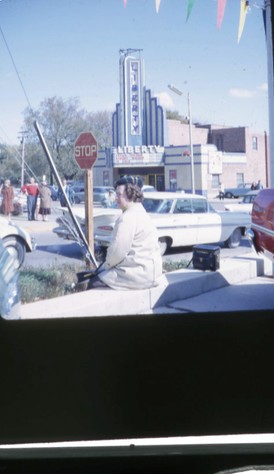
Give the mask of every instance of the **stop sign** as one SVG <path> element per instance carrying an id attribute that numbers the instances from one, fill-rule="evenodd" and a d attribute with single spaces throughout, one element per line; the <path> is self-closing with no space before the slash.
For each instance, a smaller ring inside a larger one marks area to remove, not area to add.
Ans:
<path id="1" fill-rule="evenodd" d="M 81 133 L 75 142 L 74 149 L 74 153 L 75 159 L 77 163 L 81 169 L 90 169 L 93 165 L 97 158 L 97 142 L 95 138 L 91 132 L 85 132 Z"/>

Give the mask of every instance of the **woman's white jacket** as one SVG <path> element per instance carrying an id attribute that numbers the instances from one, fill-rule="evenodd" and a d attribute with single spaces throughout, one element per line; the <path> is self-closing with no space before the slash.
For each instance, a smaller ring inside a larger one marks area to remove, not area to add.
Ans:
<path id="1" fill-rule="evenodd" d="M 131 202 L 127 208 L 116 221 L 113 232 L 113 239 L 107 251 L 106 261 L 102 267 L 103 271 L 98 276 L 105 284 L 114 289 L 141 289 L 153 287 L 158 285 L 158 281 L 162 273 L 162 260 L 158 240 L 157 231 L 151 218 L 141 203 L 135 203 Z"/>

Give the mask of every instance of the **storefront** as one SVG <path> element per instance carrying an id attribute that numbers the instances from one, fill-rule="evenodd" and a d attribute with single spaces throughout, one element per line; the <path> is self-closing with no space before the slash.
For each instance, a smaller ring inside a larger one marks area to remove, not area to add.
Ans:
<path id="1" fill-rule="evenodd" d="M 153 185 L 158 191 L 164 191 L 165 189 L 164 151 L 164 147 L 156 146 L 128 146 L 126 147 L 122 147 L 112 148 L 113 177 L 114 181 L 120 177 L 125 175 L 140 176 L 145 184 Z"/>

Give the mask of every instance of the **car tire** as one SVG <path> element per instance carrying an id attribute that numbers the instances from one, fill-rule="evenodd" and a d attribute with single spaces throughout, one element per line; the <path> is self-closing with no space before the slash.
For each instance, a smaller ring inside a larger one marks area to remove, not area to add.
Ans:
<path id="1" fill-rule="evenodd" d="M 26 250 L 26 248 L 23 242 L 17 238 L 13 236 L 9 236 L 2 239 L 3 241 L 3 245 L 14 258 L 15 260 L 15 268 L 18 269 L 21 267 L 24 261 Z"/>
<path id="2" fill-rule="evenodd" d="M 241 230 L 240 228 L 235 228 L 230 237 L 227 239 L 225 243 L 228 248 L 237 248 L 240 244 L 241 239 L 242 235 Z"/>
<path id="3" fill-rule="evenodd" d="M 231 192 L 227 192 L 226 194 L 225 192 L 225 198 L 229 198 L 229 199 L 234 197 L 232 193 Z"/>
<path id="4" fill-rule="evenodd" d="M 163 256 L 166 252 L 168 249 L 170 245 L 169 246 L 168 239 L 166 238 L 160 238 L 158 241 L 159 243 L 161 256 Z"/>

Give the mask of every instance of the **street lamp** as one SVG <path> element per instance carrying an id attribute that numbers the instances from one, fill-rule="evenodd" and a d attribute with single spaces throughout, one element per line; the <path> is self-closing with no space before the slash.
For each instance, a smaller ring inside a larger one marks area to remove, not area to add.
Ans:
<path id="1" fill-rule="evenodd" d="M 190 93 L 187 94 L 188 102 L 188 109 L 189 129 L 189 133 L 190 153 L 191 173 L 191 187 L 192 193 L 195 193 L 195 188 L 194 167 L 194 159 L 193 152 L 192 131 L 192 127 L 191 108 Z M 183 92 L 177 88 L 173 85 L 168 85 L 168 88 L 178 95 L 183 95 Z"/>

